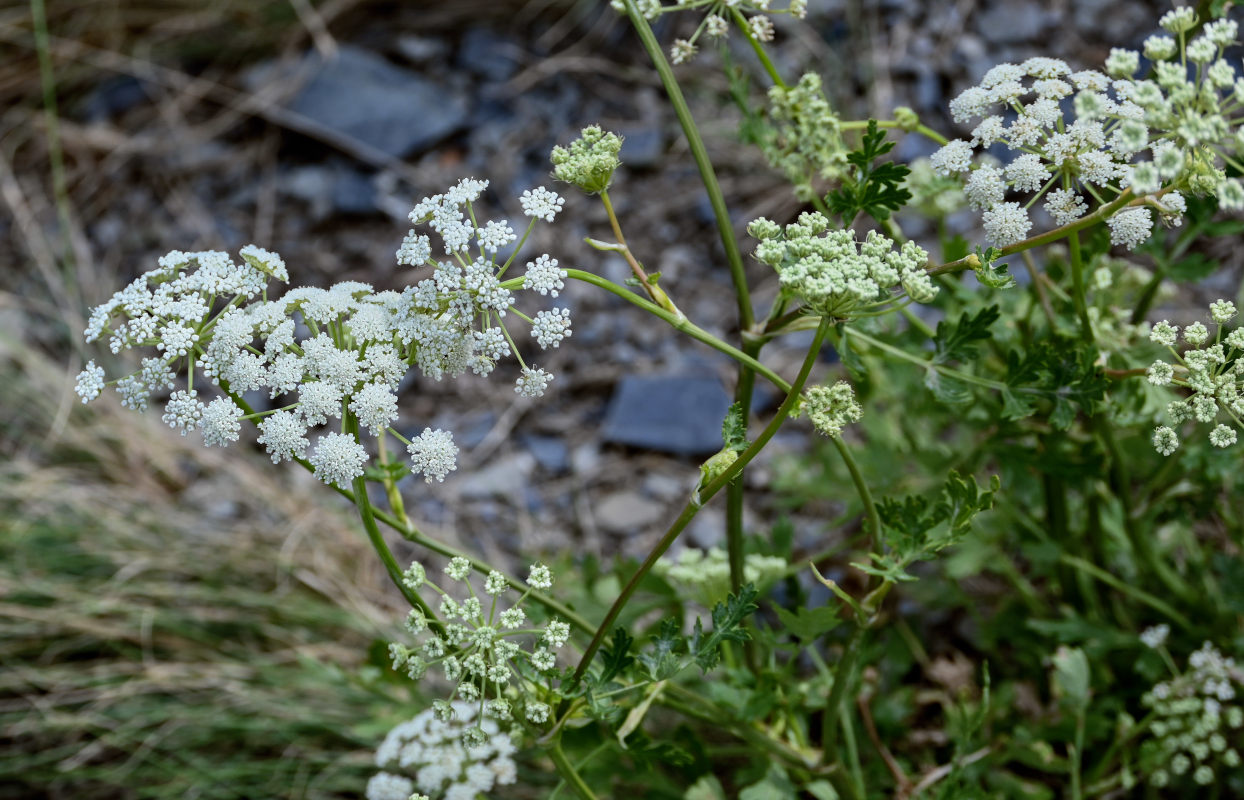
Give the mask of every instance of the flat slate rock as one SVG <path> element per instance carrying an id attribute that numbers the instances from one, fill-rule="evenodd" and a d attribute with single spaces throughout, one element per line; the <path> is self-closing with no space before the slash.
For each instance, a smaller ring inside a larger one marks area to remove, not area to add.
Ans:
<path id="1" fill-rule="evenodd" d="M 465 98 L 415 72 L 402 68 L 367 50 L 345 44 L 334 59 L 324 63 L 318 55 L 308 55 L 319 67 L 289 104 L 290 109 L 328 128 L 370 145 L 396 158 L 402 158 L 427 148 L 463 127 L 468 117 L 468 105 Z"/>
<path id="2" fill-rule="evenodd" d="M 716 378 L 669 376 L 653 377 L 627 376 L 619 383 L 610 402 L 606 415 L 603 437 L 605 441 L 685 456 L 702 456 L 717 452 L 722 447 L 721 424 L 732 400 Z"/>

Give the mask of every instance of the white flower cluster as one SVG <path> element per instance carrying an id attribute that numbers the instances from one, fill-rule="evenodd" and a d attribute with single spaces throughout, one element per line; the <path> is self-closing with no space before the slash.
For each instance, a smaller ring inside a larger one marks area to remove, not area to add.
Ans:
<path id="1" fill-rule="evenodd" d="M 522 605 L 531 590 L 546 590 L 552 586 L 552 573 L 546 565 L 532 565 L 527 581 L 528 588 L 512 605 L 502 606 L 503 597 L 513 591 L 502 574 L 492 571 L 484 581 L 482 600 L 470 582 L 472 567 L 466 558 L 458 557 L 451 560 L 444 570 L 448 580 L 465 584 L 458 600 L 429 579 L 422 565 L 414 562 L 403 575 L 403 583 L 414 592 L 427 587 L 439 597 L 437 612 L 444 625 L 437 633 L 419 609 L 411 610 L 405 628 L 419 640 L 414 648 L 391 642 L 389 649 L 393 667 L 417 681 L 433 668 L 454 688 L 450 697 L 481 709 L 482 719 L 510 722 L 519 714 L 529 723 L 544 724 L 551 716 L 549 674 L 556 669 L 556 651 L 566 644 L 571 633 L 568 623 L 554 619 L 539 627 L 530 624 Z M 434 705 L 435 714 L 444 719 L 453 719 L 459 703 L 439 700 Z M 478 726 L 464 730 L 465 744 L 472 745 L 484 740 Z M 518 642 L 527 639 L 527 650 Z"/>
<path id="2" fill-rule="evenodd" d="M 862 312 L 875 312 L 897 298 L 888 290 L 899 285 L 914 302 L 929 303 L 939 291 L 925 270 L 929 255 L 913 242 L 906 242 L 896 251 L 894 241 L 874 231 L 869 232 L 864 242 L 856 243 L 854 230 L 829 230 L 829 220 L 819 212 L 803 212 L 796 221 L 783 227 L 765 218 L 754 220 L 748 227 L 749 234 L 761 241 L 755 251 L 756 258 L 777 270 L 783 291 L 800 300 L 815 313 L 845 319 Z"/>
<path id="3" fill-rule="evenodd" d="M 705 551 L 695 548 L 684 549 L 675 560 L 664 556 L 654 565 L 654 570 L 679 589 L 679 595 L 693 599 L 707 609 L 726 599 L 731 589 L 730 567 L 727 553 L 720 548 L 713 547 Z M 744 583 L 752 583 L 762 593 L 786 573 L 787 563 L 784 559 L 757 553 L 748 553 L 744 560 Z"/>
<path id="4" fill-rule="evenodd" d="M 1159 453 L 1169 456 L 1179 447 L 1179 439 L 1176 427 L 1193 420 L 1201 424 L 1214 424 L 1222 413 L 1234 424 L 1218 423 L 1210 431 L 1209 440 L 1215 447 L 1224 448 L 1236 443 L 1238 435 L 1236 426 L 1244 427 L 1244 330 L 1239 326 L 1228 333 L 1225 326 L 1238 314 L 1233 302 L 1219 299 L 1210 305 L 1210 317 L 1214 332 L 1212 336 L 1209 327 L 1197 320 L 1182 330 L 1182 339 L 1189 346 L 1181 353 L 1176 349 L 1181 329 L 1166 320 L 1156 323 L 1150 330 L 1151 341 L 1169 349 L 1175 363 L 1157 359 L 1147 370 L 1148 380 L 1152 385 L 1177 387 L 1192 390 L 1191 396 L 1171 401 L 1165 409 L 1171 424 L 1156 427 L 1152 442 Z"/>
<path id="5" fill-rule="evenodd" d="M 173 392 L 164 407 L 163 420 L 184 434 L 199 429 L 207 446 L 225 446 L 239 440 L 242 419 L 252 418 L 259 427 L 258 439 L 275 462 L 306 457 L 324 482 L 344 487 L 363 474 L 369 456 L 360 436 L 350 431 L 325 433 L 312 445 L 311 430 L 346 418 L 375 437 L 389 435 L 398 416 L 397 388 L 412 365 L 434 381 L 472 371 L 485 376 L 515 348 L 502 322 L 519 288 L 556 296 L 567 274 L 546 254 L 529 263 L 527 276 L 501 281 L 518 252 L 501 261 L 499 255 L 519 239 L 506 222 L 479 221 L 472 206 L 489 184 L 465 178 L 447 192 L 422 199 L 409 216 L 416 225 L 427 223 L 441 238 L 448 260 L 433 261 L 431 238 L 412 229 L 397 254 L 398 264 L 433 267 L 431 275 L 400 291 L 377 291 L 365 283 L 343 282 L 328 289 L 297 287 L 273 301 L 264 290 L 269 277 L 289 280 L 282 258 L 251 244 L 242 249 L 240 265 L 221 252 L 169 253 L 159 264 L 93 311 L 85 334 L 88 342 L 108 335 L 113 353 L 136 348 L 154 348 L 139 370 L 113 382 L 127 408 L 146 409 L 152 392 L 174 388 L 177 374 L 186 374 L 188 388 Z M 426 430 L 408 445 L 413 471 L 438 482 L 455 467 L 457 449 L 447 432 Z M 537 313 L 532 332 L 542 347 L 555 346 L 572 332 L 568 310 Z M 540 187 L 525 192 L 520 203 L 532 226 L 554 218 L 564 202 L 556 193 Z M 294 400 L 280 409 L 247 416 L 231 397 L 257 391 Z M 85 403 L 99 396 L 106 385 L 104 370 L 91 361 L 79 376 L 75 390 Z M 515 390 L 529 396 L 541 396 L 553 376 L 521 362 L 522 372 Z M 201 399 L 193 381 L 200 377 L 218 385 L 228 396 Z"/>
<path id="6" fill-rule="evenodd" d="M 839 437 L 846 425 L 859 421 L 862 417 L 862 408 L 855 398 L 854 392 L 850 384 L 844 381 L 838 381 L 831 387 L 820 385 L 813 386 L 805 390 L 800 408 L 800 414 L 806 413 L 816 430 L 827 436 Z"/>
<path id="7" fill-rule="evenodd" d="M 1151 204 L 1168 223 L 1178 224 L 1187 204 L 1179 190 L 1216 195 L 1224 208 L 1244 208 L 1244 187 L 1217 168 L 1215 158 L 1237 152 L 1243 144 L 1234 132 L 1243 117 L 1233 117 L 1244 97 L 1244 81 L 1224 58 L 1224 50 L 1237 42 L 1238 25 L 1229 19 L 1209 23 L 1198 37 L 1185 41 L 1190 8 L 1166 13 L 1160 24 L 1179 37 L 1155 35 L 1145 42 L 1145 56 L 1154 62 L 1154 79 L 1131 79 L 1139 67 L 1139 53 L 1115 48 L 1106 63 L 1107 74 L 1092 70 L 1074 71 L 1058 58 L 1034 57 L 1018 65 L 1005 63 L 990 69 L 979 84 L 966 89 L 949 104 L 955 122 L 974 124 L 971 140 L 953 139 L 931 158 L 935 168 L 944 175 L 965 175 L 965 192 L 972 207 L 982 211 L 986 237 L 995 245 L 1006 246 L 1024 239 L 1032 227 L 1028 209 L 1044 196 L 1044 207 L 1058 226 L 1071 223 L 1130 188 L 1137 196 L 1151 195 L 1143 205 L 1126 206 L 1108 220 L 1112 242 L 1132 249 L 1149 238 L 1154 221 Z M 974 162 L 975 151 L 990 148 L 999 142 L 1018 155 L 1003 166 Z M 1025 204 L 1007 199 L 1008 190 L 1031 197 Z M 1189 79 L 1189 60 L 1197 67 Z M 1063 111 L 1068 105 L 1073 112 L 1069 120 Z"/>
<path id="8" fill-rule="evenodd" d="M 661 14 L 686 10 L 709 11 L 690 38 L 676 40 L 670 51 L 671 62 L 680 64 L 691 59 L 698 51 L 697 43 L 701 34 L 717 40 L 726 37 L 730 29 L 733 12 L 751 14 L 746 20 L 750 35 L 758 41 L 768 42 L 774 39 L 774 27 L 769 15 L 776 13 L 789 15 L 799 19 L 806 18 L 808 0 L 789 0 L 786 9 L 774 9 L 771 0 L 679 0 L 668 4 L 658 0 L 635 0 L 637 8 L 646 19 L 654 19 Z M 610 0 L 611 7 L 620 13 L 625 13 L 625 0 Z"/>
<path id="9" fill-rule="evenodd" d="M 1152 736 L 1141 745 L 1141 760 L 1147 767 L 1150 783 L 1159 787 L 1190 778 L 1197 785 L 1206 786 L 1216 782 L 1216 772 L 1222 768 L 1234 769 L 1240 767 L 1241 757 L 1236 745 L 1244 728 L 1244 708 L 1236 702 L 1242 674 L 1234 662 L 1207 642 L 1189 657 L 1188 670 L 1171 680 L 1158 683 L 1142 697 L 1142 704 L 1155 716 L 1148 728 Z"/>
<path id="10" fill-rule="evenodd" d="M 415 800 L 422 795 L 411 796 L 415 791 L 446 800 L 474 800 L 498 787 L 514 784 L 517 779 L 517 766 L 512 757 L 517 751 L 513 738 L 491 719 L 477 719 L 477 707 L 461 701 L 450 704 L 452 715 L 446 718 L 429 709 L 398 725 L 389 732 L 375 754 L 375 764 L 383 770 L 370 779 L 365 794 L 367 800 Z M 469 745 L 464 742 L 464 733 L 469 730 L 479 732 L 475 742 Z"/>

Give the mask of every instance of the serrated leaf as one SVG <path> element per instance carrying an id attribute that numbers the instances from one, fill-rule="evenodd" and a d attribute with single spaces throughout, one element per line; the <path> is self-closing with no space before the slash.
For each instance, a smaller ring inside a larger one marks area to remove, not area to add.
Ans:
<path id="1" fill-rule="evenodd" d="M 794 612 L 780 607 L 774 608 L 784 628 L 801 641 L 805 643 L 815 639 L 837 626 L 841 620 L 838 615 L 836 610 L 828 606 L 823 606 L 815 608 L 801 608 Z"/>
<path id="2" fill-rule="evenodd" d="M 1001 391 L 1003 403 L 1003 419 L 1014 420 L 1025 418 L 1035 413 L 1036 405 L 1030 397 L 1017 394 L 1007 387 Z"/>
<path id="3" fill-rule="evenodd" d="M 861 211 L 880 221 L 887 219 L 891 213 L 900 209 L 910 200 L 912 195 L 903 185 L 910 170 L 907 166 L 890 161 L 875 163 L 877 159 L 891 151 L 896 142 L 887 141 L 885 132 L 878 129 L 875 119 L 870 121 L 867 130 L 863 133 L 860 147 L 847 154 L 847 161 L 853 168 L 840 187 L 826 195 L 826 204 L 845 221 L 850 221 Z"/>
<path id="4" fill-rule="evenodd" d="M 939 322 L 934 340 L 935 350 L 934 363 L 943 364 L 953 360 L 972 360 L 979 354 L 975 343 L 991 338 L 992 334 L 990 328 L 1000 317 L 999 307 L 995 304 L 974 313 L 963 312 L 957 322 L 945 320 Z"/>
<path id="5" fill-rule="evenodd" d="M 657 633 L 649 642 L 647 647 L 637 655 L 638 661 L 646 670 L 649 678 L 654 682 L 667 679 L 677 673 L 682 667 L 682 662 L 678 655 L 684 642 L 684 638 L 676 621 L 667 618 L 662 620 Z"/>
<path id="6" fill-rule="evenodd" d="M 966 385 L 961 381 L 943 374 L 930 367 L 926 372 L 924 383 L 939 402 L 952 406 L 965 405 L 971 402 L 972 396 Z"/>
<path id="7" fill-rule="evenodd" d="M 1192 252 L 1167 266 L 1166 275 L 1173 280 L 1180 282 L 1194 282 L 1202 280 L 1212 274 L 1220 268 L 1220 263 L 1202 253 Z"/>
<path id="8" fill-rule="evenodd" d="M 748 448 L 747 431 L 747 421 L 743 414 L 741 403 L 735 402 L 729 408 L 722 424 L 722 436 L 725 448 L 741 452 Z"/>
<path id="9" fill-rule="evenodd" d="M 623 672 L 634 662 L 634 657 L 628 654 L 634 639 L 623 627 L 616 627 L 613 632 L 610 643 L 603 646 L 601 652 L 602 671 L 595 679 L 598 684 L 606 683 Z"/>
<path id="10" fill-rule="evenodd" d="M 753 601 L 759 595 L 754 585 L 749 583 L 741 587 L 737 595 L 730 594 L 725 601 L 717 603 L 713 608 L 711 614 L 713 629 L 705 635 L 701 621 L 697 617 L 690 641 L 689 651 L 704 674 L 713 669 L 719 661 L 721 645 L 728 641 L 745 641 L 751 637 L 741 625 L 758 608 Z"/>

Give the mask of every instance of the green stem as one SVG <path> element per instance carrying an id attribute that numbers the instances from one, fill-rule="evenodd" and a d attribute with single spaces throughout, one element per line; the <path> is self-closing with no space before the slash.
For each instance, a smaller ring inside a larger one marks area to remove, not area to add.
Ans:
<path id="1" fill-rule="evenodd" d="M 1093 334 L 1091 322 L 1088 315 L 1087 307 L 1082 250 L 1078 231 L 1072 231 L 1067 238 L 1069 246 L 1073 284 L 1073 301 L 1080 321 L 1082 337 L 1087 341 L 1093 341 Z"/>
<path id="2" fill-rule="evenodd" d="M 433 611 L 418 593 L 406 586 L 403 580 L 403 572 L 387 545 L 379 529 L 367 492 L 365 479 L 361 475 L 353 480 L 355 504 L 369 539 L 392 581 L 412 607 L 420 609 L 429 621 L 431 626 L 438 634 L 443 633 L 443 627 Z"/>
<path id="3" fill-rule="evenodd" d="M 1082 800 L 1083 796 L 1081 771 L 1082 767 L 1082 755 L 1085 731 L 1085 710 L 1081 707 L 1077 712 L 1076 719 L 1075 738 L 1070 767 L 1071 791 L 1072 800 Z"/>
<path id="4" fill-rule="evenodd" d="M 1132 189 L 1127 189 L 1113 201 L 1079 220 L 1001 248 L 1001 258 L 1010 255 L 1051 243 L 1105 220 L 1122 207 L 1131 203 L 1142 204 L 1144 200 L 1133 200 Z M 980 260 L 974 253 L 962 258 L 938 266 L 925 268 L 932 275 L 964 271 L 973 268 Z"/>
<path id="5" fill-rule="evenodd" d="M 626 12 L 658 74 L 677 116 L 710 201 L 733 281 L 738 308 L 740 328 L 746 330 L 752 327 L 754 315 L 743 262 L 725 201 L 706 149 L 677 80 L 661 46 L 647 21 L 637 7 L 635 0 L 624 0 Z"/>
<path id="6" fill-rule="evenodd" d="M 558 771 L 565 782 L 570 785 L 582 800 L 599 800 L 567 757 L 561 747 L 560 740 L 556 740 L 548 751 Z"/>
<path id="7" fill-rule="evenodd" d="M 683 317 L 671 312 L 625 288 L 592 273 L 576 269 L 566 269 L 567 277 L 589 283 L 612 293 L 620 297 L 665 321 L 676 329 L 728 356 L 764 377 L 785 393 L 791 385 L 753 356 L 719 339 Z"/>
<path id="8" fill-rule="evenodd" d="M 843 654 L 835 666 L 832 685 L 822 720 L 822 735 L 823 763 L 830 764 L 837 762 L 839 758 L 837 743 L 841 708 L 847 686 L 857 658 L 864 629 L 863 624 L 857 624 L 852 630 L 844 646 Z"/>
<path id="9" fill-rule="evenodd" d="M 1120 592 L 1129 596 L 1163 614 L 1187 630 L 1191 628 L 1191 623 L 1184 615 L 1159 598 L 1131 585 L 1110 573 L 1082 558 L 1068 554 L 1062 554 L 1059 559 L 1062 563 L 1084 572 Z"/>
<path id="10" fill-rule="evenodd" d="M 914 131 L 941 145 L 947 144 L 948 140 L 944 135 L 922 124 L 917 124 Z M 851 120 L 839 122 L 839 130 L 859 130 L 866 129 L 872 120 Z M 909 130 L 896 120 L 875 120 L 879 129 L 896 129 Z"/>
<path id="11" fill-rule="evenodd" d="M 737 594 L 743 585 L 745 563 L 743 513 L 745 489 L 744 475 L 740 472 L 728 485 L 726 491 L 726 539 L 732 591 Z M 741 365 L 734 399 L 739 408 L 745 431 L 750 417 L 751 403 L 755 385 L 755 371 Z M 743 646 L 747 665 L 754 674 L 759 674 L 759 664 L 754 640 L 748 639 Z M 764 343 L 759 341 L 745 341 L 743 347 L 745 354 L 757 357 Z"/>
<path id="12" fill-rule="evenodd" d="M 744 550 L 742 517 L 745 487 L 742 473 L 727 486 L 726 526 L 726 536 L 732 591 L 737 593 L 743 584 L 744 566 Z M 741 412 L 741 417 L 745 427 L 750 416 L 752 397 L 755 385 L 755 370 L 741 368 L 734 399 Z M 758 354 L 764 343 L 756 342 L 745 342 L 743 348 L 744 353 L 755 358 Z"/>
<path id="13" fill-rule="evenodd" d="M 762 45 L 756 38 L 744 15 L 736 8 L 731 8 L 731 14 L 736 26 L 748 41 L 757 57 L 773 84 L 783 89 L 788 88 L 786 84 Z"/>
<path id="14" fill-rule="evenodd" d="M 881 523 L 878 511 L 868 486 L 864 480 L 858 465 L 846 443 L 838 436 L 829 437 L 845 463 L 864 508 L 869 530 L 867 531 L 870 552 L 879 553 L 878 546 L 881 533 Z"/>
<path id="15" fill-rule="evenodd" d="M 831 324 L 829 320 L 822 320 L 800 370 L 785 399 L 770 422 L 735 462 L 720 475 L 698 490 L 622 590 L 610 608 L 581 659 L 570 682 L 571 689 L 580 682 L 596 652 L 619 615 L 643 578 L 678 537 L 706 502 L 733 479 L 763 448 L 777 431 L 799 401 L 801 390 L 809 375 Z M 634 0 L 628 0 L 629 8 Z"/>

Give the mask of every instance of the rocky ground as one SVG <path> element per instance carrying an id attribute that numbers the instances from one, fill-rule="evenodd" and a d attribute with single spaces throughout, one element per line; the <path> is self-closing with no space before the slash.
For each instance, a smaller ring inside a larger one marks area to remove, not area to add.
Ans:
<path id="1" fill-rule="evenodd" d="M 64 1 L 49 3 L 50 55 L 57 82 L 67 193 L 56 202 L 29 17 L 23 8 L 0 13 L 0 188 L 9 213 L 0 217 L 0 271 L 8 292 L 4 327 L 63 356 L 66 336 L 54 320 L 102 300 L 169 249 L 236 249 L 252 241 L 281 253 L 299 281 L 319 286 L 351 278 L 391 289 L 410 279 L 393 261 L 412 203 L 468 175 L 492 180 L 491 211 L 517 218 L 520 190 L 549 181 L 548 150 L 595 122 L 627 137 L 613 195 L 631 245 L 692 320 L 717 334 L 732 338 L 732 292 L 704 195 L 654 73 L 629 28 L 601 2 L 562 0 L 432 3 L 326 2 L 223 3 L 206 12 L 189 2 L 109 10 Z M 441 486 L 409 481 L 408 504 L 430 531 L 503 562 L 523 551 L 642 554 L 685 499 L 703 457 L 717 449 L 733 371 L 727 360 L 592 286 L 571 285 L 560 299 L 574 313 L 574 336 L 541 364 L 558 375 L 548 396 L 532 404 L 508 389 L 516 367 L 490 378 L 414 384 L 402 424 L 451 428 L 463 450 L 460 470 Z M 779 24 L 779 69 L 788 77 L 816 69 L 846 117 L 887 116 L 896 105 L 911 105 L 933 128 L 952 130 L 943 105 L 997 62 L 1050 54 L 1084 66 L 1098 66 L 1114 45 L 1136 46 L 1153 30 L 1164 3 L 1085 0 L 968 0 L 851 2 L 814 0 L 807 24 Z M 739 230 L 754 216 L 790 217 L 798 207 L 778 176 L 735 139 L 738 121 L 716 53 L 679 68 L 712 151 Z M 568 192 L 566 212 L 527 246 L 619 282 L 628 276 L 624 262 L 586 247 L 583 237 L 608 235 L 599 204 Z M 722 512 L 711 505 L 688 534 L 689 542 L 708 547 L 722 539 Z M 795 521 L 804 545 L 825 544 L 824 524 L 811 514 Z M 789 375 L 800 352 L 774 343 L 765 357 Z M 896 151 L 905 160 L 930 152 L 929 142 L 908 136 Z M 695 21 L 666 17 L 656 30 L 666 43 Z M 760 493 L 747 513 L 757 526 L 771 519 L 769 498 Z M 750 275 L 761 299 L 774 292 L 767 270 L 755 264 Z M 731 56 L 761 82 L 748 51 L 733 46 Z M 748 474 L 759 487 L 773 471 L 768 460 Z M 209 503 L 212 491 L 191 489 L 185 503 Z M 791 452 L 804 436 L 780 438 L 774 451 Z M 68 221 L 68 237 L 57 235 L 58 218 Z"/>

